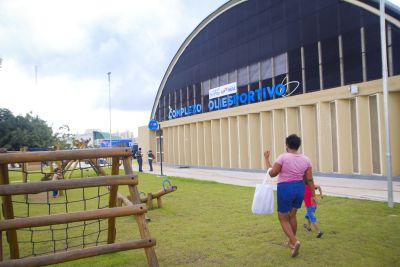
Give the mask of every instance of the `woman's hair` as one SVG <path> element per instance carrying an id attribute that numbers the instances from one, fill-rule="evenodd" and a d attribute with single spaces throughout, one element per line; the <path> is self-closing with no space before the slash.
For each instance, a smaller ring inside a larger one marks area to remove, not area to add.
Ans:
<path id="1" fill-rule="evenodd" d="M 286 144 L 290 150 L 291 149 L 298 150 L 301 145 L 301 138 L 295 134 L 290 134 L 286 139 Z"/>

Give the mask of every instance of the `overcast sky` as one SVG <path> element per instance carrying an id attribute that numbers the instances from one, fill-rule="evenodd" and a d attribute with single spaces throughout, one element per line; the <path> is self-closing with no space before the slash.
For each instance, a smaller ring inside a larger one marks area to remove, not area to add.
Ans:
<path id="1" fill-rule="evenodd" d="M 56 131 L 62 125 L 68 125 L 73 133 L 82 133 L 87 129 L 99 129 L 109 132 L 109 88 L 107 72 L 111 72 L 112 132 L 134 131 L 137 136 L 137 127 L 147 125 L 155 96 L 162 78 L 171 60 L 184 40 L 203 19 L 228 0 L 132 0 L 128 1 L 74 0 L 34 0 L 0 0 L 0 56 L 3 60 L 0 72 L 0 108 L 7 108 L 17 115 L 22 115 L 31 111 L 46 121 Z M 399 6 L 400 0 L 395 1 Z"/>

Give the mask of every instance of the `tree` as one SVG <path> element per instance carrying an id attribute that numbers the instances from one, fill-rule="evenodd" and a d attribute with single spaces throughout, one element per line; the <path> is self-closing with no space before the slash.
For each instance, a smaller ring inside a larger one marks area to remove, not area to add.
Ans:
<path id="1" fill-rule="evenodd" d="M 53 133 L 52 129 L 48 126 L 46 122 L 37 116 L 33 116 L 31 112 L 23 116 L 15 116 L 7 109 L 0 109 L 0 146 L 15 151 L 20 150 L 20 148 L 24 146 L 33 147 L 52 147 L 57 141 L 57 137 Z"/>

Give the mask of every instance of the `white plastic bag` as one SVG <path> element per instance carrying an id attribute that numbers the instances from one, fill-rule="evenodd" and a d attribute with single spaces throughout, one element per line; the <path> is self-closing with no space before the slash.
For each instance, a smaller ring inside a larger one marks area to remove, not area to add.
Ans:
<path id="1" fill-rule="evenodd" d="M 257 184 L 256 187 L 253 199 L 252 208 L 253 215 L 254 214 L 272 214 L 274 210 L 274 196 L 273 189 L 272 185 L 267 183 L 267 180 L 272 180 L 272 179 L 269 174 L 270 169 L 268 169 L 267 172 L 266 176 L 264 179 L 262 184 Z"/>

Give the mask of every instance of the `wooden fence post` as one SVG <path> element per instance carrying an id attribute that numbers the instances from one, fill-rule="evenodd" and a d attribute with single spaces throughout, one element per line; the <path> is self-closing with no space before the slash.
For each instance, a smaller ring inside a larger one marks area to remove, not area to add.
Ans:
<path id="1" fill-rule="evenodd" d="M 149 238 L 151 237 L 150 232 L 147 226 L 147 225 L 144 213 L 136 216 L 136 219 L 141 237 L 142 239 Z M 157 257 L 155 251 L 154 247 L 147 247 L 149 248 L 145 248 L 145 251 L 149 267 L 150 266 L 155 266 L 155 267 L 159 266 Z M 141 204 L 140 196 L 136 185 L 132 186 L 130 185 L 129 187 L 130 195 L 132 199 L 132 203 L 135 204 Z M 125 174 L 133 174 L 132 167 L 132 162 L 130 157 L 125 157 L 123 161 L 124 171 L 125 169 Z"/>
<path id="2" fill-rule="evenodd" d="M 108 221 L 108 238 L 107 243 L 110 244 L 115 242 L 116 236 L 116 226 L 115 221 L 116 223 L 116 219 L 115 217 L 113 218 L 109 218 Z M 112 185 L 114 186 L 110 186 L 109 204 L 109 208 L 116 207 L 117 201 L 117 196 L 118 186 L 116 185 Z M 112 160 L 112 166 L 111 175 L 118 175 L 119 173 L 119 157 L 113 157 Z"/>
<path id="3" fill-rule="evenodd" d="M 10 230 L 6 231 L 10 245 L 10 255 L 11 259 L 18 259 L 19 257 L 19 249 L 17 235 L 16 230 Z M 3 208 L 3 214 L 5 219 L 14 219 L 14 215 L 11 196 L 2 196 Z M 8 168 L 7 164 L 0 164 L 0 184 L 9 184 Z"/>

